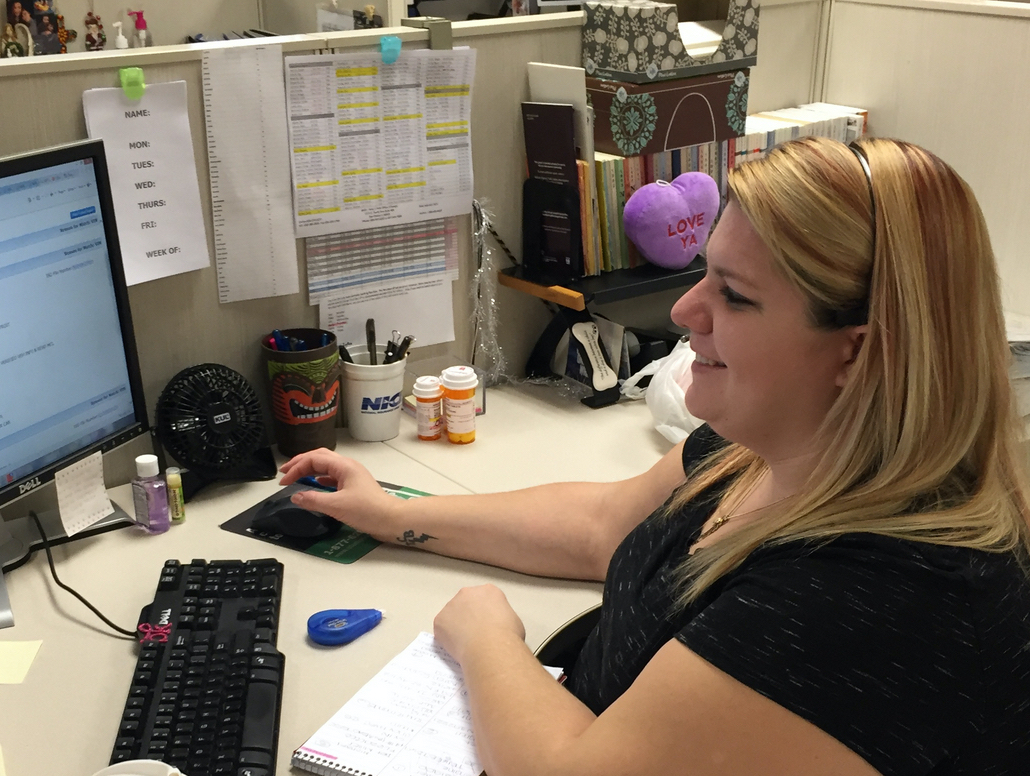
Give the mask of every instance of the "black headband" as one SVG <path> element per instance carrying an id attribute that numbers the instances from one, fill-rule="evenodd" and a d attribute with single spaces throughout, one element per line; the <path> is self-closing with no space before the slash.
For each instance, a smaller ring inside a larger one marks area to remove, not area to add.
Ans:
<path id="1" fill-rule="evenodd" d="M 865 324 L 868 320 L 868 298 L 856 305 L 845 309 L 832 311 L 832 319 L 835 326 L 840 328 Z M 875 259 L 876 247 L 876 203 L 873 191 L 871 168 L 863 151 L 853 142 L 848 147 L 854 154 L 858 160 L 866 177 L 869 193 L 872 217 L 872 254 Z"/>

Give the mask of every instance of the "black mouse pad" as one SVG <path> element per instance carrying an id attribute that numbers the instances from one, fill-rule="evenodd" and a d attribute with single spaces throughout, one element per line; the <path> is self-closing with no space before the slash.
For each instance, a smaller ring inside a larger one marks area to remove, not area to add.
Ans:
<path id="1" fill-rule="evenodd" d="M 251 523 L 260 510 L 272 501 L 288 500 L 292 494 L 299 491 L 316 489 L 309 485 L 294 483 L 225 522 L 219 527 L 230 532 L 255 538 L 278 546 L 300 551 L 315 556 L 346 564 L 355 562 L 381 543 L 370 536 L 341 523 L 334 533 L 317 539 L 290 537 L 275 533 L 268 533 L 252 529 Z M 406 499 L 429 494 L 406 487 L 380 482 L 384 490 L 393 495 Z"/>

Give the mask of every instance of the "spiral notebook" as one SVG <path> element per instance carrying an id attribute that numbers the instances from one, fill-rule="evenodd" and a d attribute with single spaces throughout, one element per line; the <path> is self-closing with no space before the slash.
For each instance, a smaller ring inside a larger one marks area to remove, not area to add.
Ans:
<path id="1" fill-rule="evenodd" d="M 291 763 L 294 767 L 325 776 L 340 774 L 361 776 L 480 776 L 482 768 L 476 754 L 468 702 L 460 667 L 429 633 L 421 633 L 406 649 L 394 658 L 298 749 L 294 751 Z"/>

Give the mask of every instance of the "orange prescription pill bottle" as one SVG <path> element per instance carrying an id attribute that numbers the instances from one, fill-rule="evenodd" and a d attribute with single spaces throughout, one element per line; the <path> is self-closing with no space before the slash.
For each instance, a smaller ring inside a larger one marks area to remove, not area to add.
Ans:
<path id="1" fill-rule="evenodd" d="M 473 368 L 468 366 L 453 366 L 444 370 L 441 377 L 444 394 L 443 407 L 448 440 L 457 444 L 467 444 L 475 441 L 475 390 L 478 384 L 478 378 Z"/>
<path id="2" fill-rule="evenodd" d="M 416 378 L 412 392 L 416 400 L 417 435 L 420 440 L 436 440 L 441 438 L 443 427 L 443 418 L 442 403 L 444 394 L 440 379 L 435 376 L 424 376 Z"/>

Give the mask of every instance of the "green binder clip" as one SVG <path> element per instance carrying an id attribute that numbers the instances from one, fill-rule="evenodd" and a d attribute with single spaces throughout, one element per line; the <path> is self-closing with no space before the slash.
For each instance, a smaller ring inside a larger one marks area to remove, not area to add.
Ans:
<path id="1" fill-rule="evenodd" d="M 380 40 L 380 46 L 382 59 L 385 64 L 393 64 L 397 59 L 401 50 L 401 41 L 399 37 L 390 35 L 391 36 L 383 36 Z"/>
<path id="2" fill-rule="evenodd" d="M 145 90 L 145 85 L 144 76 L 142 68 L 136 67 L 127 67 L 119 69 L 120 84 L 125 94 L 130 100 L 137 101 L 141 99 Z"/>

